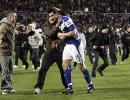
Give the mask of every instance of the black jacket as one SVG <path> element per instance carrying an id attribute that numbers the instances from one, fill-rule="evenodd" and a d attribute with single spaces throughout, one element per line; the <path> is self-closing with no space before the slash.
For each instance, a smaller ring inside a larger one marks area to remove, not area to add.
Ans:
<path id="1" fill-rule="evenodd" d="M 126 46 L 130 46 L 130 32 L 128 32 L 126 31 L 122 36 L 121 41 L 122 39 L 122 44 Z"/>
<path id="2" fill-rule="evenodd" d="M 95 33 L 93 32 L 91 33 L 87 32 L 86 34 L 85 32 L 86 44 L 88 47 L 89 45 L 89 38 Z"/>
<path id="3" fill-rule="evenodd" d="M 56 25 L 51 25 L 48 23 L 45 24 L 47 25 L 44 25 L 43 31 L 44 29 L 43 39 L 45 43 L 46 50 L 47 52 L 50 51 L 55 51 L 62 52 L 65 44 L 64 41 L 59 40 L 58 36 L 57 38 L 58 31 L 58 27 L 54 26 Z M 52 48 L 52 46 L 51 46 L 54 41 L 60 41 L 60 43 L 57 48 Z"/>
<path id="4" fill-rule="evenodd" d="M 93 46 L 94 45 L 98 47 L 103 46 L 105 46 L 109 44 L 109 37 L 108 33 L 104 33 L 98 32 L 99 33 L 95 33 L 90 37 L 88 43 L 89 41 L 89 45 Z"/>

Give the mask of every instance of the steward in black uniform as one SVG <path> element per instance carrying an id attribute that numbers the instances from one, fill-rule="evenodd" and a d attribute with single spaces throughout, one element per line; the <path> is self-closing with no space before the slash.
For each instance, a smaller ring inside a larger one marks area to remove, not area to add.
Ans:
<path id="1" fill-rule="evenodd" d="M 116 46 L 117 40 L 116 42 L 117 38 L 116 33 L 111 30 L 113 29 L 109 28 L 109 33 L 108 31 L 109 35 L 109 55 L 111 60 L 111 64 L 114 65 L 116 65 L 117 60 L 116 53 Z"/>
<path id="2" fill-rule="evenodd" d="M 92 65 L 93 63 L 93 55 L 91 47 L 89 44 L 89 38 L 94 34 L 94 30 L 92 25 L 90 25 L 89 24 L 88 29 L 87 28 L 85 33 L 86 43 L 86 48 L 89 59 L 91 63 Z"/>
<path id="3" fill-rule="evenodd" d="M 130 49 L 130 26 L 128 26 L 127 31 L 123 34 L 121 38 L 122 42 L 123 53 L 122 56 L 121 60 L 122 62 L 129 57 Z"/>
<path id="4" fill-rule="evenodd" d="M 109 37 L 107 31 L 108 33 L 108 29 L 107 25 L 102 25 L 100 30 L 98 30 L 100 31 L 92 35 L 89 39 L 89 44 L 92 46 L 94 55 L 93 62 L 93 67 L 91 76 L 94 77 L 96 77 L 96 70 L 98 71 L 101 76 L 103 76 L 103 72 L 105 68 L 109 65 L 108 57 L 107 56 L 107 52 L 106 48 L 109 43 Z M 99 57 L 99 56 L 101 57 L 104 63 L 99 66 L 99 68 L 98 65 Z M 97 66 L 98 68 L 97 70 Z"/>

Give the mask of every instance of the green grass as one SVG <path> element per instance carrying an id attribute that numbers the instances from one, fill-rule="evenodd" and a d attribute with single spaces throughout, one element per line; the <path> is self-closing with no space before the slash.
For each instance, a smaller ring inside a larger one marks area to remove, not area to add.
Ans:
<path id="1" fill-rule="evenodd" d="M 129 60 L 130 60 L 129 58 L 123 65 L 118 64 L 114 66 L 112 65 L 111 65 L 106 69 L 104 73 L 105 75 L 106 76 L 102 77 L 97 73 L 97 77 L 92 79 L 94 84 L 95 84 L 96 89 L 94 93 L 90 94 L 87 93 L 87 88 L 85 80 L 83 78 L 81 73 L 79 69 L 74 70 L 72 73 L 72 78 L 74 89 L 74 94 L 72 95 L 63 95 L 61 92 L 63 88 L 63 86 L 60 79 L 60 75 L 57 67 L 54 63 L 53 65 L 50 69 L 47 75 L 45 84 L 41 94 L 39 95 L 33 95 L 34 88 L 33 88 L 37 80 L 38 71 L 32 71 L 34 70 L 30 67 L 28 71 L 26 71 L 21 67 L 18 68 L 14 70 L 13 79 L 13 84 L 14 88 L 19 92 L 15 94 L 1 95 L 0 93 L 0 100 L 130 100 L 130 64 Z M 87 65 L 90 72 L 91 72 L 92 64 L 91 66 L 87 58 L 86 60 L 86 65 Z"/>

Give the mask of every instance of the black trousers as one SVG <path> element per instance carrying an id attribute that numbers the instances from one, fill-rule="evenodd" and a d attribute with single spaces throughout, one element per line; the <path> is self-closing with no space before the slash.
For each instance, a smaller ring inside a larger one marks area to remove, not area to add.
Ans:
<path id="1" fill-rule="evenodd" d="M 16 46 L 15 49 L 15 65 L 18 65 L 18 58 L 22 61 L 23 65 L 28 65 L 27 58 L 27 49 L 26 51 L 23 47 L 19 46 Z"/>
<path id="2" fill-rule="evenodd" d="M 122 50 L 123 48 L 123 52 L 122 56 L 121 61 L 123 61 L 129 57 L 130 50 L 129 47 L 125 46 L 123 46 Z"/>
<path id="3" fill-rule="evenodd" d="M 107 52 L 106 49 L 99 48 L 97 49 L 93 49 L 94 56 L 93 61 L 93 66 L 92 73 L 96 74 L 96 71 L 97 67 L 102 71 L 109 65 L 109 61 L 107 56 Z M 100 57 L 101 57 L 104 63 L 102 64 L 98 67 L 99 56 Z"/>
<path id="4" fill-rule="evenodd" d="M 115 44 L 111 44 L 110 46 L 109 44 L 109 54 L 111 61 L 112 64 L 115 64 L 117 61 L 116 52 L 116 48 Z"/>
<path id="5" fill-rule="evenodd" d="M 40 61 L 39 52 L 39 48 L 31 48 L 31 59 L 33 66 L 34 64 L 34 69 L 36 70 L 40 65 Z"/>
<path id="6" fill-rule="evenodd" d="M 61 75 L 61 79 L 63 84 L 66 89 L 67 87 L 67 86 L 64 76 L 64 72 L 62 66 L 62 53 L 58 52 L 54 52 L 56 51 L 52 52 L 46 52 L 43 58 L 41 68 L 38 75 L 37 84 L 35 86 L 36 89 L 37 87 L 41 89 L 43 88 L 46 76 L 47 72 L 51 66 L 52 64 L 56 62 L 57 65 L 59 69 Z"/>
<path id="7" fill-rule="evenodd" d="M 39 49 L 39 58 L 41 58 L 42 54 L 45 53 L 45 50 L 43 46 L 40 46 Z"/>
<path id="8" fill-rule="evenodd" d="M 91 64 L 93 64 L 93 55 L 91 54 L 93 54 L 92 50 L 89 45 L 86 46 L 87 54 L 88 56 Z"/>

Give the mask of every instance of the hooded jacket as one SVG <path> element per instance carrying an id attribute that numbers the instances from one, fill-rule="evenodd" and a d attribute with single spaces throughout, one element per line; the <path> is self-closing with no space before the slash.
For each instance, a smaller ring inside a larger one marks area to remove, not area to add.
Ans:
<path id="1" fill-rule="evenodd" d="M 7 18 L 6 16 L 5 18 L 3 18 L 0 22 L 0 56 L 11 56 L 13 51 L 14 37 L 15 33 L 15 29 L 14 24 L 10 22 Z"/>

